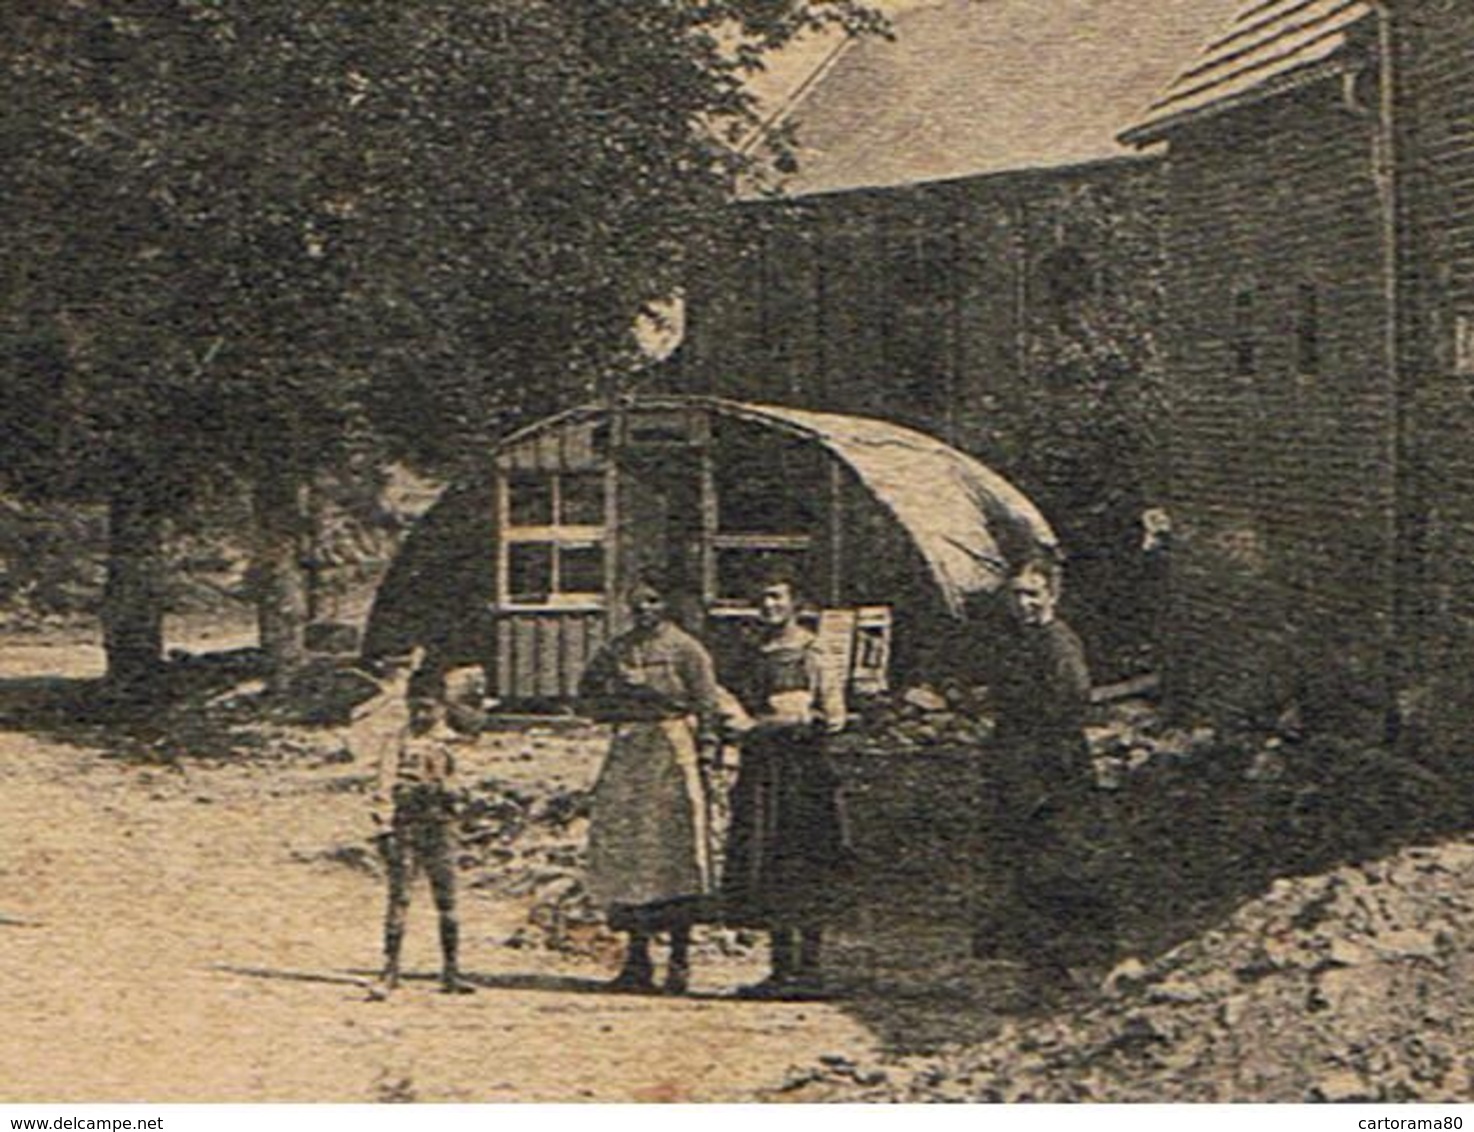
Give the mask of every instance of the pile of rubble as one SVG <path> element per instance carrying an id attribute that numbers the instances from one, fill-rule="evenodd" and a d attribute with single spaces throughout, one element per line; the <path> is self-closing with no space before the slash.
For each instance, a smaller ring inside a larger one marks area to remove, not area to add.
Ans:
<path id="1" fill-rule="evenodd" d="M 1474 1079 L 1474 844 L 1462 839 L 1304 878 L 1282 880 L 1216 927 L 1148 964 L 1131 958 L 1118 965 L 1101 987 L 1049 1017 L 1009 1017 L 990 1041 L 932 1058 L 869 1066 L 831 1059 L 793 1075 L 783 1091 L 792 1098 L 841 1101 L 1086 1101 L 1141 1102 L 1466 1101 Z"/>
<path id="2" fill-rule="evenodd" d="M 993 722 L 986 709 L 986 688 L 959 685 L 939 688 L 923 685 L 892 695 L 870 696 L 858 702 L 847 730 L 833 741 L 836 754 L 901 754 L 936 749 L 950 750 L 975 748 L 988 741 L 993 731 Z"/>
<path id="3" fill-rule="evenodd" d="M 583 886 L 589 805 L 589 793 L 549 784 L 543 789 L 515 786 L 499 778 L 487 777 L 472 784 L 461 818 L 464 850 L 461 865 L 468 873 L 468 886 L 527 907 L 527 923 L 506 940 L 507 946 L 545 948 L 574 954 L 595 954 L 607 948 L 610 936 L 602 927 L 602 919 Z"/>
<path id="4" fill-rule="evenodd" d="M 899 692 L 865 697 L 853 706 L 849 728 L 832 742 L 835 753 L 891 755 L 939 750 L 948 751 L 979 750 L 991 740 L 994 727 L 987 686 L 950 683 L 941 685 L 919 685 Z M 1216 737 L 1212 729 L 1166 726 L 1153 703 L 1143 699 L 1124 699 L 1096 709 L 1097 720 L 1087 731 L 1103 779 L 1116 782 L 1155 759 L 1180 760 L 1212 744 Z"/>
<path id="5" fill-rule="evenodd" d="M 866 1064 L 833 1056 L 794 1073 L 782 1092 L 785 1098 L 846 1101 L 1149 1101 L 1464 1100 L 1474 1082 L 1474 983 L 1474 846 L 1461 832 L 1470 828 L 1467 786 L 1455 768 L 1431 769 L 1373 744 L 1306 735 L 1292 728 L 1226 735 L 1165 720 L 1146 700 L 1101 705 L 1089 730 L 1101 818 L 1108 832 L 1119 921 L 1114 971 L 1046 1011 L 1018 1006 L 1019 971 L 1005 963 L 973 973 L 999 993 L 977 999 L 970 1028 L 954 1015 L 950 1032 L 987 1035 L 951 1052 Z M 944 806 L 919 769 L 906 788 L 934 824 Z M 905 759 L 887 766 L 887 776 L 910 773 Z M 893 1003 L 873 1008 L 891 1018 Z M 937 1048 L 900 1042 L 897 1049 Z"/>

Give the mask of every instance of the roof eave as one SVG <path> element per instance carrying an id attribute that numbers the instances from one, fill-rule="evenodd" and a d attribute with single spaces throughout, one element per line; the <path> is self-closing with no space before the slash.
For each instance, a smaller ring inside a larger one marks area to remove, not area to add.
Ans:
<path id="1" fill-rule="evenodd" d="M 1249 89 L 1202 105 L 1148 120 L 1118 135 L 1120 143 L 1139 148 L 1169 140 L 1171 134 L 1187 125 L 1210 119 L 1273 99 L 1294 90 L 1360 69 L 1361 61 L 1349 55 L 1339 54 L 1331 58 L 1318 61 L 1272 77 Z"/>
<path id="2" fill-rule="evenodd" d="M 1159 153 L 1130 151 L 1093 158 L 1083 158 L 1077 161 L 1028 165 L 950 174 L 932 178 L 870 184 L 841 185 L 789 192 L 782 191 L 769 195 L 736 196 L 733 201 L 741 205 L 790 204 L 858 196 L 879 196 L 899 192 L 954 189 L 984 182 L 991 184 L 1019 183 L 1054 178 L 1086 177 L 1111 170 L 1142 167 L 1160 159 Z"/>

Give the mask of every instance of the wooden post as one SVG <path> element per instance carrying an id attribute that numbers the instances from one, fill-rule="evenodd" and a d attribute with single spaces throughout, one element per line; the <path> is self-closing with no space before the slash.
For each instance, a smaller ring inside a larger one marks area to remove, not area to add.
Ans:
<path id="1" fill-rule="evenodd" d="M 829 569 L 828 588 L 828 602 L 830 606 L 837 607 L 843 604 L 844 586 L 844 555 L 843 472 L 838 460 L 831 456 L 825 456 L 828 473 Z"/>
<path id="2" fill-rule="evenodd" d="M 716 583 L 716 566 L 714 540 L 718 530 L 719 517 L 715 478 L 714 430 L 708 419 L 708 436 L 699 456 L 701 529 L 700 564 L 703 608 L 710 609 L 717 598 Z"/>

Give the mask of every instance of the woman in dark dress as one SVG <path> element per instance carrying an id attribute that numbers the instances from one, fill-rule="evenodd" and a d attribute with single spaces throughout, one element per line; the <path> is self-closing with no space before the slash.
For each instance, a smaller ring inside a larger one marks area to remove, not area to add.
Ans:
<path id="1" fill-rule="evenodd" d="M 772 973 L 763 981 L 738 993 L 751 997 L 802 997 L 822 991 L 821 967 L 822 920 L 835 897 L 850 851 L 837 776 L 825 750 L 825 738 L 845 726 L 844 689 L 826 675 L 813 635 L 798 624 L 793 584 L 777 579 L 762 588 L 758 603 L 764 636 L 748 666 L 740 695 L 753 720 L 741 743 L 741 764 L 732 795 L 732 815 L 722 882 L 724 915 L 729 925 L 767 928 L 771 938 Z"/>
<path id="2" fill-rule="evenodd" d="M 1069 961 L 1085 947 L 1107 949 L 1114 943 L 1114 922 L 1105 863 L 1109 848 L 1096 819 L 1092 769 L 1084 728 L 1092 683 L 1080 639 L 1056 613 L 1059 581 L 1047 567 L 1031 565 L 1012 578 L 1009 595 L 1014 625 L 1006 637 L 1005 662 L 992 674 L 991 691 L 997 728 L 983 770 L 983 812 L 988 815 L 983 851 L 995 884 L 995 907 L 975 925 L 974 952 L 981 958 L 1002 953 L 1023 961 L 1039 984 L 1070 986 Z"/>

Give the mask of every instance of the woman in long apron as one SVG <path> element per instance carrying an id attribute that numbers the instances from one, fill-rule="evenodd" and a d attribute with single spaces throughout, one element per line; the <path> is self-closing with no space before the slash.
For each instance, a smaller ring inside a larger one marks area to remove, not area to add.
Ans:
<path id="1" fill-rule="evenodd" d="M 669 620 L 665 596 L 657 585 L 642 581 L 629 594 L 634 628 L 607 644 L 590 663 L 579 686 L 584 713 L 613 725 L 611 745 L 593 792 L 586 886 L 595 900 L 606 908 L 610 927 L 628 934 L 624 967 L 610 985 L 616 990 L 645 991 L 655 987 L 650 945 L 657 932 L 670 932 L 670 956 L 664 987 L 679 994 L 688 988 L 690 932 L 712 888 L 712 869 L 700 761 L 713 751 L 718 692 L 711 659 L 704 646 Z"/>

